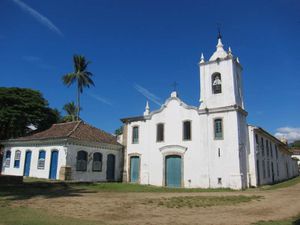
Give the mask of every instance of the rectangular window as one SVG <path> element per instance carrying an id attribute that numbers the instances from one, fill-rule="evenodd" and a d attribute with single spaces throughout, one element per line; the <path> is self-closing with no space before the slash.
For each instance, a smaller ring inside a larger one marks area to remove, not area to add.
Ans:
<path id="1" fill-rule="evenodd" d="M 184 121 L 183 124 L 183 140 L 191 140 L 191 122 L 189 121 Z"/>
<path id="2" fill-rule="evenodd" d="M 277 161 L 277 174 L 278 178 L 280 176 L 279 169 L 279 165 Z"/>
<path id="3" fill-rule="evenodd" d="M 157 138 L 157 142 L 163 142 L 164 140 L 164 124 L 160 123 L 161 124 L 157 124 L 157 135 L 156 140 Z"/>
<path id="4" fill-rule="evenodd" d="M 98 152 L 97 152 L 93 154 L 93 166 L 92 164 L 93 171 L 102 171 L 102 154 Z"/>
<path id="5" fill-rule="evenodd" d="M 139 142 L 139 127 L 138 126 L 134 126 L 132 129 L 132 143 L 134 144 Z"/>
<path id="6" fill-rule="evenodd" d="M 222 178 L 219 177 L 218 180 L 218 184 L 221 185 L 222 183 Z"/>
<path id="7" fill-rule="evenodd" d="M 267 164 L 267 173 L 269 179 L 270 177 L 270 163 L 268 159 Z"/>
<path id="8" fill-rule="evenodd" d="M 278 150 L 277 145 L 275 145 L 275 149 L 276 159 L 278 159 Z"/>
<path id="9" fill-rule="evenodd" d="M 263 175 L 264 180 L 266 177 L 266 173 L 265 162 L 263 159 L 262 161 Z"/>
<path id="10" fill-rule="evenodd" d="M 266 140 L 266 145 L 267 157 L 269 156 L 269 142 L 270 141 Z"/>
<path id="11" fill-rule="evenodd" d="M 222 119 L 215 119 L 214 122 L 214 135 L 215 139 L 222 139 L 223 137 L 223 130 L 222 123 Z"/>
<path id="12" fill-rule="evenodd" d="M 15 153 L 14 168 L 19 168 L 20 166 L 21 151 L 17 150 Z"/>
<path id="13" fill-rule="evenodd" d="M 6 167 L 10 167 L 11 156 L 11 152 L 9 149 L 6 153 L 5 158 L 5 162 L 4 166 Z"/>
<path id="14" fill-rule="evenodd" d="M 262 156 L 266 155 L 265 154 L 264 149 L 264 140 L 262 136 L 261 138 L 261 142 Z"/>
<path id="15" fill-rule="evenodd" d="M 259 143 L 258 135 L 256 133 L 255 136 L 256 145 L 260 144 Z"/>
<path id="16" fill-rule="evenodd" d="M 45 160 L 46 152 L 42 150 L 39 152 L 38 165 L 38 169 L 44 169 L 45 165 Z"/>
<path id="17" fill-rule="evenodd" d="M 271 140 L 270 142 L 270 152 L 272 159 L 273 157 L 273 150 Z"/>

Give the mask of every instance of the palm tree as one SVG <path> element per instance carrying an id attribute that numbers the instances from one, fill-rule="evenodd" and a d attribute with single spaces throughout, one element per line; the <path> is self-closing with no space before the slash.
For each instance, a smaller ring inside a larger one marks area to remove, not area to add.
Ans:
<path id="1" fill-rule="evenodd" d="M 75 121 L 75 118 L 77 114 L 77 108 L 74 102 L 73 101 L 64 105 L 63 110 L 67 113 L 67 117 L 69 117 L 65 119 L 68 120 L 69 120 L 70 117 L 71 119 L 71 121 Z"/>
<path id="2" fill-rule="evenodd" d="M 80 112 L 80 95 L 83 91 L 84 86 L 89 88 L 91 84 L 92 85 L 94 86 L 94 81 L 90 78 L 94 75 L 91 72 L 87 71 L 87 67 L 90 62 L 86 60 L 84 56 L 79 55 L 75 55 L 73 56 L 74 66 L 74 72 L 70 73 L 67 74 L 62 77 L 63 83 L 69 87 L 72 84 L 76 82 L 77 84 L 77 112 L 76 119 L 79 120 Z"/>

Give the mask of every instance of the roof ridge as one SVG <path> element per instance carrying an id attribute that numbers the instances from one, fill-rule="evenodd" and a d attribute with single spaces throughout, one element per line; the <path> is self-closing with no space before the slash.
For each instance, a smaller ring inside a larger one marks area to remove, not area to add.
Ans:
<path id="1" fill-rule="evenodd" d="M 80 124 L 81 124 L 82 120 L 78 121 L 78 122 L 74 128 L 67 134 L 67 137 L 69 137 L 73 134 Z"/>
<path id="2" fill-rule="evenodd" d="M 76 123 L 79 121 L 71 121 L 67 122 L 57 123 L 53 124 L 53 126 L 63 125 L 67 124 Z"/>

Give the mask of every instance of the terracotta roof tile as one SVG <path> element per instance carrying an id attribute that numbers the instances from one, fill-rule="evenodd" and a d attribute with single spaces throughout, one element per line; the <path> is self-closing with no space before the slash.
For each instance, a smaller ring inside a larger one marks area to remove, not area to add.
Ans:
<path id="1" fill-rule="evenodd" d="M 14 140 L 37 140 L 46 139 L 67 138 L 72 138 L 80 140 L 87 141 L 103 143 L 111 144 L 120 145 L 117 141 L 116 137 L 104 131 L 87 124 L 82 121 L 76 121 L 74 122 L 69 122 L 65 123 L 53 124 L 50 128 L 46 130 L 29 136 L 18 138 Z"/>

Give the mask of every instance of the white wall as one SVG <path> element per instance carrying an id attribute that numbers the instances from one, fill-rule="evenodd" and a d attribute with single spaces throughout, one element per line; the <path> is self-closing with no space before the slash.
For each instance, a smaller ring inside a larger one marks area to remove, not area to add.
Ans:
<path id="1" fill-rule="evenodd" d="M 153 114 L 149 120 L 132 122 L 128 124 L 127 155 L 134 154 L 140 154 L 141 160 L 141 178 L 140 183 L 164 186 L 164 154 L 171 153 L 183 154 L 183 183 L 184 187 L 198 187 L 209 188 L 228 187 L 236 189 L 240 189 L 246 185 L 243 173 L 240 160 L 244 158 L 240 158 L 239 139 L 239 130 L 233 128 L 238 126 L 238 113 L 235 111 L 199 115 L 197 108 L 189 108 L 177 98 L 171 97 L 163 107 L 163 110 Z M 224 139 L 220 140 L 214 140 L 214 125 L 213 123 L 215 118 L 223 118 Z M 192 123 L 192 139 L 189 141 L 183 141 L 182 125 L 184 120 L 190 120 Z M 156 125 L 159 123 L 164 123 L 164 142 L 156 143 Z M 139 141 L 136 145 L 132 143 L 132 127 L 139 126 Z M 129 174 L 130 168 L 130 161 L 128 157 L 127 171 Z M 218 184 L 218 178 L 222 178 L 222 184 Z M 218 155 L 218 149 L 220 149 L 220 158 Z"/>
<path id="2" fill-rule="evenodd" d="M 249 172 L 251 179 L 251 186 L 255 186 L 274 183 L 286 180 L 293 177 L 298 176 L 296 161 L 292 159 L 291 154 L 287 149 L 283 147 L 280 143 L 273 138 L 270 138 L 270 136 L 258 131 L 255 126 L 249 126 L 249 136 L 250 150 L 249 157 Z M 269 144 L 271 142 L 273 154 L 271 154 L 271 150 L 269 146 L 269 156 L 267 153 L 266 141 L 267 139 Z M 263 138 L 264 148 L 264 154 L 263 154 L 261 142 L 261 138 Z M 274 181 L 272 177 L 272 164 L 273 162 Z M 257 135 L 259 140 L 258 145 L 256 142 L 255 135 Z M 276 147 L 277 145 L 278 157 L 276 157 Z M 257 159 L 258 163 L 259 169 L 257 166 Z M 271 170 L 269 175 L 268 170 Z M 264 168 L 263 168 L 263 160 L 264 162 Z M 265 171 L 265 177 L 264 174 L 264 169 Z M 259 178 L 259 183 L 257 182 Z"/>
<path id="3" fill-rule="evenodd" d="M 25 161 L 25 157 L 26 151 L 31 151 L 32 153 L 31 157 L 30 172 L 29 176 L 32 177 L 40 178 L 44 178 L 48 179 L 49 178 L 49 174 L 51 155 L 52 150 L 57 150 L 58 152 L 58 158 L 57 179 L 59 176 L 59 171 L 60 167 L 65 165 L 66 163 L 66 153 L 64 147 L 62 146 L 56 145 L 58 146 L 43 146 L 35 147 L 37 146 L 17 147 L 5 147 L 4 150 L 4 154 L 2 172 L 3 175 L 12 175 L 23 176 L 24 170 Z M 45 150 L 46 152 L 45 165 L 44 169 L 38 169 L 37 167 L 39 152 L 41 150 Z M 17 150 L 21 150 L 20 167 L 18 168 L 14 168 L 14 165 L 15 153 Z M 5 167 L 5 158 L 6 152 L 7 150 L 11 150 L 11 158 L 9 167 Z"/>
<path id="4" fill-rule="evenodd" d="M 122 155 L 122 149 L 120 146 L 119 150 L 115 150 L 106 148 L 91 147 L 75 145 L 59 145 L 55 146 L 43 146 L 35 147 L 37 146 L 23 147 L 4 147 L 4 154 L 2 172 L 3 175 L 10 175 L 23 176 L 24 170 L 25 161 L 25 157 L 26 151 L 30 150 L 32 153 L 31 157 L 30 172 L 29 176 L 39 178 L 49 178 L 51 151 L 58 150 L 58 156 L 57 179 L 59 179 L 59 173 L 61 167 L 70 166 L 72 171 L 71 172 L 71 176 L 72 180 L 79 181 L 106 181 L 106 170 L 107 154 L 114 154 L 116 159 L 115 164 L 115 180 L 117 181 L 121 180 L 121 174 L 123 162 Z M 81 172 L 76 170 L 76 161 L 77 151 L 81 150 L 87 151 L 89 156 L 87 171 Z M 103 154 L 102 163 L 102 172 L 96 172 L 92 171 L 92 153 L 99 152 Z M 38 163 L 38 156 L 40 150 L 45 150 L 46 152 L 45 166 L 44 169 L 38 169 L 37 165 Z M 14 168 L 15 153 L 18 149 L 21 151 L 20 168 Z M 5 156 L 7 150 L 11 150 L 11 158 L 9 167 L 5 167 Z"/>

